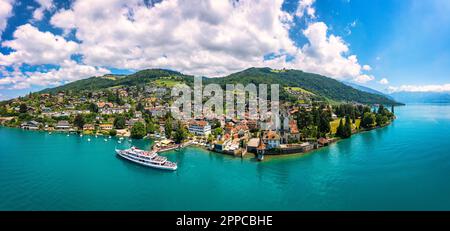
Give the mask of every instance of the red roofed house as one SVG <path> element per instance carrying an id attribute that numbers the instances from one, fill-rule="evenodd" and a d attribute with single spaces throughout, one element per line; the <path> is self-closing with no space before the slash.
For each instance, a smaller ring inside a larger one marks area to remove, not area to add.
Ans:
<path id="1" fill-rule="evenodd" d="M 278 134 L 274 131 L 268 131 L 264 133 L 263 138 L 263 143 L 266 145 L 268 149 L 276 148 L 280 146 L 280 138 L 279 134 Z"/>
<path id="2" fill-rule="evenodd" d="M 189 132 L 194 134 L 198 136 L 206 136 L 210 134 L 211 134 L 211 127 L 207 121 L 194 121 L 196 120 L 189 122 L 189 129 L 188 127 Z"/>
<path id="3" fill-rule="evenodd" d="M 285 143 L 298 143 L 296 142 L 300 141 L 300 133 L 297 125 L 297 121 L 295 120 L 290 120 L 288 126 L 289 124 L 289 132 L 285 132 L 283 136 L 283 139 Z"/>

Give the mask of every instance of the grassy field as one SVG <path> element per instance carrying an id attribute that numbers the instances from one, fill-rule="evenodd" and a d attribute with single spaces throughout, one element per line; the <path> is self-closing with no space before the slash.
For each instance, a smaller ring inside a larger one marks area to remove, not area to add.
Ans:
<path id="1" fill-rule="evenodd" d="M 286 90 L 289 89 L 293 91 L 295 91 L 311 95 L 315 95 L 315 94 L 302 88 L 298 87 L 287 87 L 283 88 Z"/>
<path id="2" fill-rule="evenodd" d="M 168 87 L 170 88 L 178 84 L 180 84 L 183 82 L 171 79 L 167 79 L 161 78 L 159 79 L 158 79 L 152 82 L 154 83 L 158 86 Z"/>
<path id="3" fill-rule="evenodd" d="M 331 129 L 332 133 L 335 134 L 338 126 L 339 126 L 339 123 L 340 119 L 337 119 L 335 120 L 331 122 L 330 121 Z M 360 119 L 356 119 L 355 124 L 352 124 L 352 129 L 356 129 L 359 128 L 361 120 Z M 345 118 L 343 118 L 343 124 L 345 124 Z"/>

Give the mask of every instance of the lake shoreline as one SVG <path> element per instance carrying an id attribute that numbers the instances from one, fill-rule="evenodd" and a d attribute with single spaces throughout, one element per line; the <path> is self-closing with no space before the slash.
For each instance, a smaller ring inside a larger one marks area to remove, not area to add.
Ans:
<path id="1" fill-rule="evenodd" d="M 280 153 L 264 154 L 271 159 L 275 158 L 278 159 L 294 156 L 300 157 L 313 154 L 314 152 L 344 140 L 350 139 L 353 137 L 346 138 L 334 137 L 328 139 L 329 143 L 326 145 L 319 145 L 315 144 L 315 148 L 312 149 L 305 152 L 285 153 Z M 117 136 L 111 136 L 100 133 L 95 134 L 91 134 L 78 131 L 54 130 L 37 129 L 35 130 L 23 129 L 23 128 L 0 125 L 0 129 L 2 127 L 16 129 L 26 131 L 32 131 L 52 134 L 50 133 L 65 134 L 73 134 L 80 135 L 80 134 L 93 137 L 101 136 L 104 137 L 115 137 L 132 139 L 131 137 L 125 136 L 115 135 Z M 248 154 L 253 155 L 253 159 L 257 160 L 257 153 L 247 152 L 243 155 L 234 155 L 222 152 L 216 151 L 215 150 L 199 144 L 193 144 L 189 141 L 184 143 L 183 142 L 181 149 L 184 149 L 191 146 L 211 152 L 218 154 L 234 157 L 239 157 L 242 159 L 246 158 L 244 156 Z M 360 134 L 374 130 L 381 129 L 389 126 L 393 123 L 396 118 L 395 118 L 386 124 L 382 126 L 376 126 L 372 128 L 365 128 L 363 129 L 359 128 L 356 132 L 352 133 L 352 137 L 354 135 Z M 152 138 L 151 134 L 145 137 L 137 140 L 146 140 L 155 141 L 158 139 Z M 163 151 L 164 152 L 168 152 L 173 150 Z"/>
<path id="2" fill-rule="evenodd" d="M 279 159 L 294 156 L 300 157 L 310 155 L 317 151 L 318 151 L 330 146 L 332 144 L 336 144 L 340 142 L 345 140 L 352 139 L 352 137 L 346 138 L 333 137 L 328 145 L 318 146 L 317 147 L 305 152 L 291 153 L 268 154 L 264 154 L 270 159 L 274 159 L 273 158 Z M 222 152 L 216 151 L 213 149 L 211 149 L 202 145 L 191 144 L 189 145 L 181 148 L 183 149 L 188 147 L 191 146 L 204 150 L 218 154 L 244 159 L 245 158 L 244 156 L 250 154 L 254 156 L 253 158 L 257 161 L 257 155 L 256 153 L 248 152 L 243 156 L 241 155 L 235 155 L 229 154 Z M 385 128 L 389 126 L 394 122 L 396 118 L 395 118 L 384 125 L 371 128 L 358 129 L 356 132 L 352 133 L 352 136 L 355 135 L 361 134 L 375 130 L 381 129 Z"/>

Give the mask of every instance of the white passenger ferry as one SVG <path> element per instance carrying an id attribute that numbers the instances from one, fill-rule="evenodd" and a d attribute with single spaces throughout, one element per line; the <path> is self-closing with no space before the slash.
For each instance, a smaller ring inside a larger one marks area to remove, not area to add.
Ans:
<path id="1" fill-rule="evenodd" d="M 116 149 L 116 153 L 123 158 L 142 165 L 155 168 L 169 170 L 176 170 L 177 168 L 177 164 L 173 162 L 168 161 L 166 157 L 161 156 L 157 155 L 157 153 L 153 151 L 146 151 L 138 149 L 134 147 L 129 148 L 131 149 L 121 150 Z"/>

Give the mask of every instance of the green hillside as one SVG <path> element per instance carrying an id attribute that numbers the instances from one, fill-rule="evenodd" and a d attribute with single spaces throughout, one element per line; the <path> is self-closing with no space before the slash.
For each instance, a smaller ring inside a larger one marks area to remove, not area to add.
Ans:
<path id="1" fill-rule="evenodd" d="M 384 96 L 365 92 L 355 89 L 340 82 L 334 79 L 319 75 L 296 70 L 291 70 L 275 71 L 269 68 L 250 68 L 243 71 L 235 73 L 225 77 L 221 78 L 208 79 L 208 81 L 223 85 L 233 83 L 241 83 L 245 85 L 250 83 L 259 84 L 263 83 L 268 84 L 280 84 L 280 89 L 287 87 L 299 87 L 303 89 L 332 101 L 345 101 L 357 102 L 367 104 L 398 104 L 397 102 Z M 281 98 L 284 93 L 280 93 Z"/>
<path id="2" fill-rule="evenodd" d="M 268 68 L 250 68 L 243 71 L 231 74 L 225 77 L 213 78 L 203 78 L 204 84 L 215 83 L 225 87 L 226 84 L 233 84 L 240 83 L 246 85 L 250 83 L 257 84 L 280 84 L 280 99 L 289 99 L 290 95 L 286 93 L 286 87 L 300 88 L 317 96 L 324 100 L 339 102 L 357 102 L 367 104 L 398 104 L 397 102 L 384 96 L 361 91 L 346 85 L 334 79 L 319 75 L 296 70 L 275 70 Z M 175 71 L 160 69 L 150 69 L 137 72 L 133 74 L 125 76 L 115 75 L 110 75 L 99 77 L 93 77 L 73 82 L 56 88 L 46 89 L 40 92 L 55 93 L 61 91 L 72 90 L 70 91 L 98 90 L 118 86 L 133 86 L 150 85 L 170 87 L 177 83 L 182 82 L 192 85 L 193 81 L 193 76 L 183 74 Z"/>

